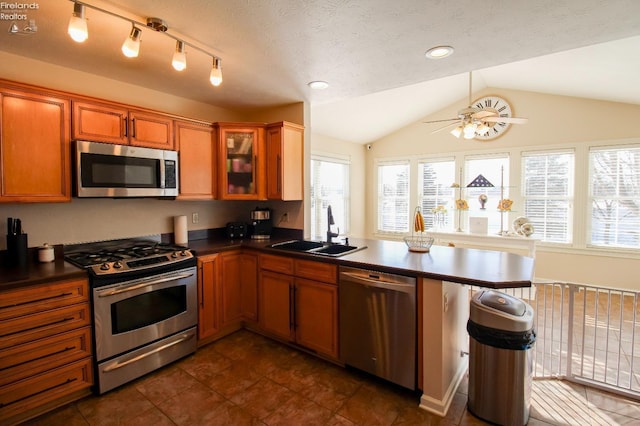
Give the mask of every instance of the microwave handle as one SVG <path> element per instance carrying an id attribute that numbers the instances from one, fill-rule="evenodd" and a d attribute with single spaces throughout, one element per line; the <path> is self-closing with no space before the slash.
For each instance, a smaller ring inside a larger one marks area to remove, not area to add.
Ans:
<path id="1" fill-rule="evenodd" d="M 160 163 L 160 188 L 165 189 L 166 185 L 166 173 L 165 160 L 161 158 Z"/>

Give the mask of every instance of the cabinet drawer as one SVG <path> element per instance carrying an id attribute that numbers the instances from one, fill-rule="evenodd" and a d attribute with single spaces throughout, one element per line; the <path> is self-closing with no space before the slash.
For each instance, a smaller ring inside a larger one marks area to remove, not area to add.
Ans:
<path id="1" fill-rule="evenodd" d="M 0 321 L 0 349 L 7 348 L 16 345 L 51 336 L 55 334 L 64 332 L 90 325 L 90 311 L 88 303 L 74 305 L 10 319 L 5 321 Z"/>
<path id="2" fill-rule="evenodd" d="M 80 329 L 24 344 L 10 347 L 0 351 L 0 370 L 2 374 L 0 378 L 0 387 L 14 382 L 91 356 L 91 336 L 90 326 Z"/>
<path id="3" fill-rule="evenodd" d="M 337 283 L 337 265 L 313 261 L 296 259 L 295 262 L 295 275 L 298 277 L 306 278 L 318 281 L 335 284 Z"/>
<path id="4" fill-rule="evenodd" d="M 88 281 L 85 279 L 76 279 L 78 280 L 63 281 L 50 284 L 46 284 L 13 290 L 3 291 L 0 295 L 0 321 L 2 321 L 21 316 L 80 303 L 88 302 Z"/>
<path id="5" fill-rule="evenodd" d="M 30 410 L 91 386 L 93 382 L 91 358 L 70 364 L 10 385 L 0 387 L 0 419 L 10 419 Z"/>
<path id="6" fill-rule="evenodd" d="M 293 275 L 294 271 L 294 259 L 288 257 L 262 254 L 260 257 L 260 268 L 289 275 Z"/>

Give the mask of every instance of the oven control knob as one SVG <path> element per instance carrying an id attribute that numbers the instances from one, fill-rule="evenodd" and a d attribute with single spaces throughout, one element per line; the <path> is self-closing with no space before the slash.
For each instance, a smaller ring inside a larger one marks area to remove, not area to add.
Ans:
<path id="1" fill-rule="evenodd" d="M 110 268 L 108 263 L 104 263 L 100 266 L 100 270 L 101 270 L 105 271 L 110 269 Z"/>
<path id="2" fill-rule="evenodd" d="M 178 256 L 178 252 L 173 252 L 171 255 L 172 258 L 177 258 Z"/>
<path id="3" fill-rule="evenodd" d="M 187 256 L 187 254 L 186 250 L 182 250 L 180 254 L 180 255 L 184 257 L 185 256 Z"/>
<path id="4" fill-rule="evenodd" d="M 115 263 L 114 261 L 113 267 L 117 269 L 123 268 L 122 267 L 122 263 L 120 261 L 116 261 Z"/>

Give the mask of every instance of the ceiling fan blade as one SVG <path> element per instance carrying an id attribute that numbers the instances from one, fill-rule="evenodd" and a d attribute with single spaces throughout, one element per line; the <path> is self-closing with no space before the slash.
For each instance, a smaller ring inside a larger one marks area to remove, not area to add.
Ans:
<path id="1" fill-rule="evenodd" d="M 434 130 L 430 133 L 432 134 L 436 133 L 451 127 L 458 124 L 457 122 L 454 122 Z"/>
<path id="2" fill-rule="evenodd" d="M 458 121 L 461 119 L 457 117 L 455 118 L 448 119 L 434 120 L 428 121 L 422 122 L 426 124 L 427 124 L 443 122 L 452 121 Z"/>
<path id="3" fill-rule="evenodd" d="M 478 119 L 482 120 L 486 117 L 495 116 L 497 116 L 497 113 L 492 111 L 486 110 L 481 110 L 470 115 L 474 119 Z"/>
<path id="4" fill-rule="evenodd" d="M 498 122 L 516 124 L 525 124 L 528 122 L 528 118 L 511 117 L 507 117 L 491 116 L 490 117 L 486 117 L 482 119 L 482 121 L 489 122 Z"/>

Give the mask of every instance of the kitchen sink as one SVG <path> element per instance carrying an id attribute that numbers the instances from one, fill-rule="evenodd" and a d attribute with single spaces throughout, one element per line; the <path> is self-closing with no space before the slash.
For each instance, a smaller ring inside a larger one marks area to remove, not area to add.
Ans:
<path id="1" fill-rule="evenodd" d="M 356 246 L 321 242 L 305 240 L 293 240 L 274 244 L 269 247 L 273 248 L 299 252 L 326 256 L 337 257 L 352 253 L 366 248 L 366 246 Z"/>

